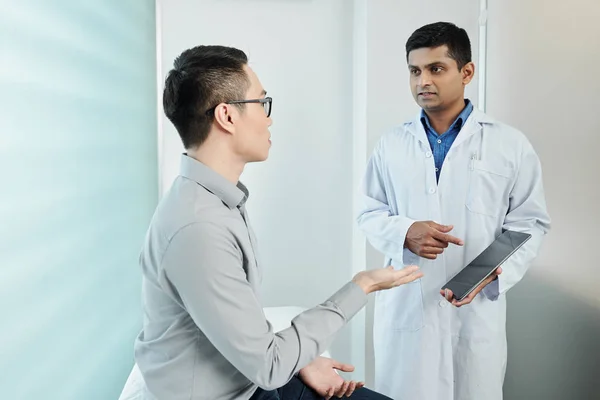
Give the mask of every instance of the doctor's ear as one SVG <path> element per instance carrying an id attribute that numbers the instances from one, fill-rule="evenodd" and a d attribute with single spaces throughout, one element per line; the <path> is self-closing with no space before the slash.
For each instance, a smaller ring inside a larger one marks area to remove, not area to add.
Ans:
<path id="1" fill-rule="evenodd" d="M 462 76 L 463 84 L 468 84 L 473 79 L 475 71 L 475 66 L 473 62 L 468 62 L 470 63 L 465 64 L 461 70 Z"/>

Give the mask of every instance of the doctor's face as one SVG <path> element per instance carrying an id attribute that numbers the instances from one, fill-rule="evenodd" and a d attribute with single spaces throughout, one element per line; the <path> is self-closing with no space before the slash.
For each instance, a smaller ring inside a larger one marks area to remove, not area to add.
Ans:
<path id="1" fill-rule="evenodd" d="M 433 48 L 422 48 L 411 51 L 408 56 L 408 64 L 410 76 L 410 84 L 412 93 L 418 105 L 426 111 L 435 112 L 451 109 L 458 104 L 464 104 L 464 87 L 472 80 L 474 72 L 474 64 L 471 62 L 459 69 L 456 61 L 449 56 L 447 45 Z"/>

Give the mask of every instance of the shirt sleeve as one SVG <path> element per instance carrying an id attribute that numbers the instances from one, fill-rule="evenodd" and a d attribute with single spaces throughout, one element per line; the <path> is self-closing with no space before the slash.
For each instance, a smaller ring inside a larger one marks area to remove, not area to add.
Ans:
<path id="1" fill-rule="evenodd" d="M 349 282 L 323 303 L 298 315 L 292 322 L 292 326 L 275 334 L 265 317 L 261 306 L 243 268 L 243 256 L 233 234 L 224 227 L 209 223 L 194 223 L 183 228 L 172 238 L 162 263 L 166 275 L 194 322 L 223 356 L 252 382 L 267 390 L 279 388 L 289 381 L 295 373 L 324 352 L 331 343 L 336 333 L 366 304 L 367 296 L 355 283 Z"/>

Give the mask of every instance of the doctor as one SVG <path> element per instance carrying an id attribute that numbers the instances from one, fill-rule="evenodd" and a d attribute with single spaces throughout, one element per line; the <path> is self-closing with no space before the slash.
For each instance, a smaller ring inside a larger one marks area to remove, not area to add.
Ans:
<path id="1" fill-rule="evenodd" d="M 521 132 L 495 120 L 476 109 L 464 95 L 465 86 L 473 79 L 475 67 L 471 59 L 470 42 L 466 31 L 452 24 L 440 22 L 424 26 L 413 33 L 406 43 L 406 53 L 413 96 L 422 110 L 415 119 L 392 129 L 380 139 L 369 162 L 361 189 L 362 209 L 358 216 L 358 223 L 372 245 L 386 256 L 386 262 L 399 269 L 408 264 L 420 264 L 425 277 L 409 284 L 376 295 L 374 334 L 376 389 L 396 400 L 501 400 L 507 353 L 505 325 L 506 319 L 506 292 L 521 280 L 538 253 L 543 237 L 550 229 L 550 220 L 546 210 L 540 162 L 531 144 Z M 462 302 L 457 302 L 449 292 L 446 299 L 440 288 L 499 236 L 503 229 L 527 232 L 533 237 L 495 273 Z"/>

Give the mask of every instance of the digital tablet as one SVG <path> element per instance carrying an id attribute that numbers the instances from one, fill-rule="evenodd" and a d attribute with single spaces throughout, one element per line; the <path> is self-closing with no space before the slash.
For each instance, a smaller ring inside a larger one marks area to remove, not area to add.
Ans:
<path id="1" fill-rule="evenodd" d="M 459 272 L 444 285 L 441 290 L 450 289 L 457 300 L 461 301 L 478 286 L 528 240 L 532 237 L 530 234 L 506 230 L 468 265 Z"/>

